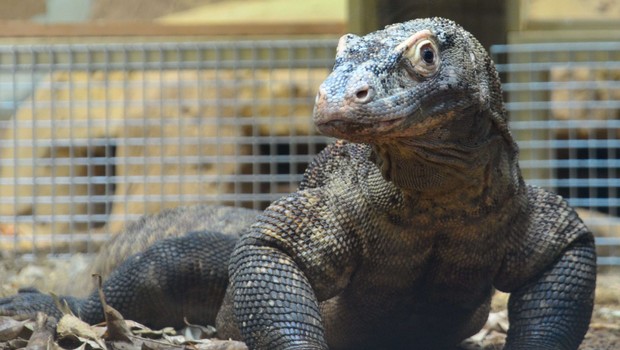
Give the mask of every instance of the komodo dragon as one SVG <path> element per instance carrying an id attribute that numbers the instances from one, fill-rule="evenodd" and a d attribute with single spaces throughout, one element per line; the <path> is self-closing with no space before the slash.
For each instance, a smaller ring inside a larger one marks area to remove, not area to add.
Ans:
<path id="1" fill-rule="evenodd" d="M 452 21 L 435 17 L 393 25 L 362 37 L 346 34 L 339 42 L 334 70 L 320 87 L 313 119 L 321 133 L 341 139 L 322 151 L 310 165 L 298 190 L 271 204 L 239 238 L 204 231 L 157 242 L 143 253 L 130 258 L 110 275 L 103 288 L 109 302 L 127 317 L 152 325 L 181 325 L 184 315 L 194 322 L 216 323 L 221 336 L 241 337 L 251 349 L 447 349 L 479 330 L 485 322 L 494 288 L 511 293 L 509 304 L 510 327 L 504 349 L 577 349 L 586 331 L 592 311 L 596 275 L 595 252 L 591 233 L 561 197 L 524 183 L 518 165 L 518 149 L 508 129 L 500 82 L 492 61 L 474 37 Z M 48 295 L 27 291 L 1 301 L 3 314 L 41 310 L 57 315 Z M 103 320 L 97 295 L 83 299 L 65 297 L 71 307 L 90 323 Z M 230 280 L 222 303 L 226 281 L 226 261 Z"/>

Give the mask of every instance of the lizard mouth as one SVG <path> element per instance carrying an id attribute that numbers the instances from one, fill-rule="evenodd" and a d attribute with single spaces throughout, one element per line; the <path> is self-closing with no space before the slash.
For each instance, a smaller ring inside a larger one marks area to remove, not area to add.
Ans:
<path id="1" fill-rule="evenodd" d="M 400 117 L 384 120 L 378 120 L 370 122 L 361 122 L 344 117 L 338 117 L 334 118 L 327 118 L 315 121 L 317 128 L 322 134 L 354 142 L 365 142 L 371 140 L 374 142 L 378 141 L 382 136 L 387 134 L 399 125 L 406 118 Z"/>

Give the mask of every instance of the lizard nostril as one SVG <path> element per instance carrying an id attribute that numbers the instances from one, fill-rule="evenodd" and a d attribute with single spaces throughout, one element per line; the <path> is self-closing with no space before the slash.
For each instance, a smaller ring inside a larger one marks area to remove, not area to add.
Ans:
<path id="1" fill-rule="evenodd" d="M 368 95 L 368 89 L 363 89 L 365 90 L 361 90 L 356 93 L 356 97 L 359 99 L 365 99 Z"/>
<path id="2" fill-rule="evenodd" d="M 369 102 L 372 97 L 372 90 L 368 85 L 361 87 L 355 92 L 355 98 L 357 102 L 362 103 Z"/>

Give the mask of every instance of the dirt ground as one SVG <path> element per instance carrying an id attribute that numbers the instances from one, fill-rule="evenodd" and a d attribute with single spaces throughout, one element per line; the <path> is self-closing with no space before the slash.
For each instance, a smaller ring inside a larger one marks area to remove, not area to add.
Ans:
<path id="1" fill-rule="evenodd" d="M 0 262 L 0 297 L 8 296 L 16 292 L 18 288 L 26 286 L 33 286 L 43 291 L 51 291 L 62 294 L 67 292 L 63 286 L 68 285 L 72 278 L 86 267 L 91 258 L 81 254 L 77 254 L 71 257 L 56 259 L 39 259 L 27 258 L 9 259 L 5 257 Z M 605 350 L 620 349 L 620 270 L 600 272 L 598 279 L 597 293 L 595 310 L 589 331 L 580 349 L 585 350 Z M 494 312 L 487 326 L 481 333 L 464 343 L 460 348 L 467 350 L 488 350 L 501 349 L 504 340 L 507 323 L 504 311 L 507 295 L 498 294 L 494 300 L 493 306 Z"/>
<path id="2" fill-rule="evenodd" d="M 599 275 L 596 304 L 594 313 L 590 328 L 583 345 L 580 349 L 587 350 L 603 350 L 620 349 L 620 270 L 613 273 L 603 273 Z"/>

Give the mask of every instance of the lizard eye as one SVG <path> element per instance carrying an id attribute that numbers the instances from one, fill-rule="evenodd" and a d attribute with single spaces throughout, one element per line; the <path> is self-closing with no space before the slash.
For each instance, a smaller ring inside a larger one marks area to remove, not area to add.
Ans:
<path id="1" fill-rule="evenodd" d="M 435 54 L 433 49 L 430 43 L 428 43 L 420 49 L 422 58 L 427 64 L 433 64 L 435 59 Z"/>
<path id="2" fill-rule="evenodd" d="M 408 59 L 414 74 L 421 77 L 428 77 L 434 74 L 437 70 L 439 66 L 439 57 L 437 47 L 434 41 L 427 39 L 418 41 L 404 54 Z"/>

